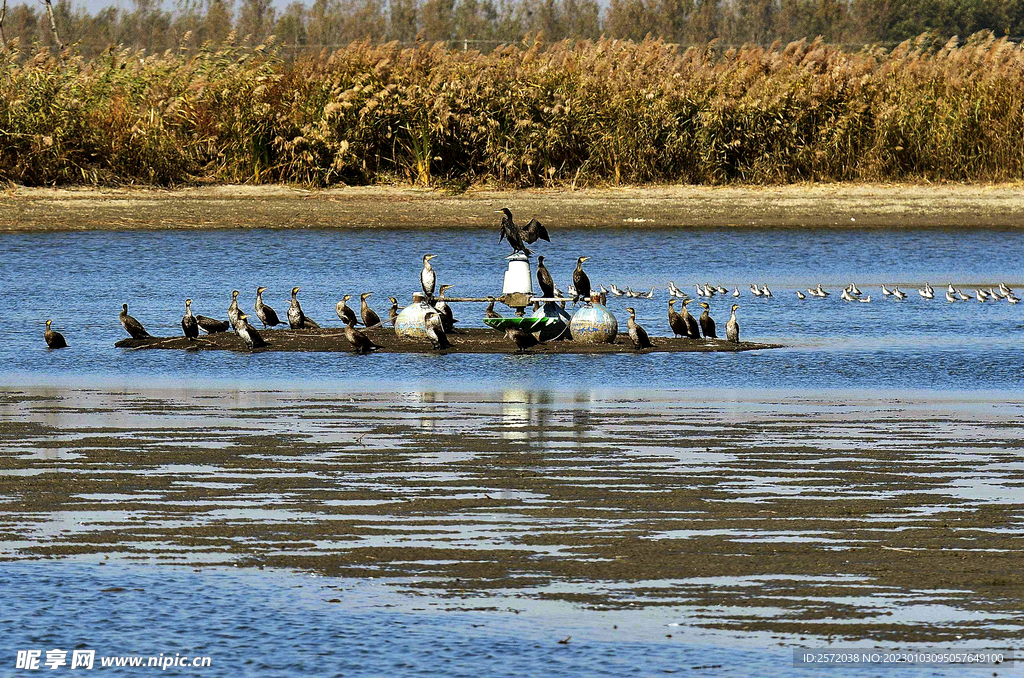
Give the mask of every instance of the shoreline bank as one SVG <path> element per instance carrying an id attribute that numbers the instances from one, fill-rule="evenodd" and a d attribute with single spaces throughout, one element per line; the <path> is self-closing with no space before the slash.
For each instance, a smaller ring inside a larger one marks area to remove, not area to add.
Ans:
<path id="1" fill-rule="evenodd" d="M 234 185 L 172 189 L 144 188 L 9 188 L 0 193 L 0 232 L 250 228 L 497 228 L 494 210 L 506 207 L 526 219 L 536 217 L 553 227 L 629 228 L 712 227 L 917 228 L 1024 228 L 1024 184 L 1008 183 L 978 185 L 816 184 L 758 187 L 665 186 L 616 188 L 499 190 L 475 189 L 456 195 L 415 187 L 351 187 L 314 190 L 278 185 Z"/>

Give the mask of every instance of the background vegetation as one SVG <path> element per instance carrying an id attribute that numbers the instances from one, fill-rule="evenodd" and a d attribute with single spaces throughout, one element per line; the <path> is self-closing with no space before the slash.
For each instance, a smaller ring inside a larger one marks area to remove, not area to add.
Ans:
<path id="1" fill-rule="evenodd" d="M 438 42 L 416 45 L 356 43 L 327 55 L 283 60 L 270 44 L 250 48 L 231 44 L 148 56 L 128 49 L 108 51 L 95 59 L 47 50 L 0 55 L 0 180 L 36 185 L 68 183 L 295 182 L 310 185 L 399 181 L 458 188 L 481 181 L 507 186 L 581 185 L 595 183 L 771 183 L 813 180 L 999 180 L 1024 178 L 1024 50 L 1010 41 L 979 32 L 963 44 L 922 36 L 888 51 L 875 47 L 851 53 L 817 39 L 776 46 L 718 50 L 714 45 L 683 49 L 658 40 L 534 41 L 486 52 L 453 50 Z"/>
<path id="2" fill-rule="evenodd" d="M 132 0 L 126 10 L 110 6 L 94 15 L 73 6 L 71 0 L 60 0 L 53 5 L 59 34 L 64 43 L 76 43 L 83 56 L 96 56 L 113 44 L 154 53 L 184 45 L 195 48 L 207 41 L 221 43 L 233 31 L 259 44 L 272 34 L 289 46 L 281 55 L 343 47 L 355 40 L 414 42 L 448 41 L 451 46 L 477 48 L 485 51 L 541 32 L 549 42 L 568 38 L 596 40 L 602 36 L 639 41 L 649 36 L 684 46 L 701 45 L 716 39 L 727 46 L 762 45 L 822 36 L 826 42 L 857 50 L 867 43 L 890 47 L 929 31 L 942 40 L 990 29 L 995 35 L 1024 36 L 1024 3 L 1019 0 L 305 0 L 277 10 L 270 0 L 176 0 L 172 7 L 153 0 Z M 46 13 L 41 2 L 10 2 L 3 28 L 7 39 L 19 38 L 22 47 L 53 42 Z"/>

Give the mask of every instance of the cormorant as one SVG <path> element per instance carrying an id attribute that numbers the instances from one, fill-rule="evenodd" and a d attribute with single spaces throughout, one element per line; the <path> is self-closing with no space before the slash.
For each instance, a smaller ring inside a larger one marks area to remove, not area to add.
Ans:
<path id="1" fill-rule="evenodd" d="M 382 348 L 371 341 L 366 335 L 355 328 L 355 321 L 354 316 L 348 320 L 344 330 L 345 337 L 357 354 L 364 355 L 374 350 Z"/>
<path id="2" fill-rule="evenodd" d="M 574 300 L 574 304 L 579 298 L 583 298 L 585 302 L 589 302 L 591 295 L 591 286 L 589 278 L 583 269 L 583 263 L 590 258 L 582 256 L 578 258 L 576 267 L 572 275 L 573 285 L 576 291 Z"/>
<path id="3" fill-rule="evenodd" d="M 257 331 L 247 320 L 248 316 L 242 313 L 239 313 L 237 321 L 233 322 L 234 328 L 239 337 L 241 337 L 250 349 L 258 348 L 266 346 L 266 342 Z"/>
<path id="4" fill-rule="evenodd" d="M 369 307 L 366 301 L 367 297 L 371 296 L 373 292 L 369 292 L 361 294 L 361 308 L 360 313 L 363 324 L 367 328 L 375 327 L 381 324 L 378 314 Z"/>
<path id="5" fill-rule="evenodd" d="M 122 312 L 119 315 L 121 324 L 131 337 L 135 339 L 148 338 L 152 336 L 148 333 L 140 322 L 128 314 L 128 304 L 124 303 Z"/>
<path id="6" fill-rule="evenodd" d="M 454 285 L 440 285 L 437 303 L 433 305 L 440 317 L 443 325 L 444 331 L 448 333 L 454 332 L 454 323 L 458 321 L 454 318 L 452 309 L 447 303 L 444 298 L 445 292 Z"/>
<path id="7" fill-rule="evenodd" d="M 508 326 L 505 331 L 505 336 L 514 342 L 518 348 L 518 353 L 524 353 L 526 349 L 534 347 L 540 343 L 534 335 L 516 327 Z"/>
<path id="8" fill-rule="evenodd" d="M 429 261 L 437 256 L 428 254 L 423 256 L 423 268 L 421 272 L 421 286 L 424 293 L 427 298 L 428 303 L 432 303 L 436 280 L 436 274 Z"/>
<path id="9" fill-rule="evenodd" d="M 343 323 L 347 323 L 351 322 L 354 324 L 357 322 L 354 310 L 347 306 L 347 302 L 352 296 L 347 294 L 336 304 L 336 314 Z"/>
<path id="10" fill-rule="evenodd" d="M 215 319 L 213 318 L 201 315 L 196 316 L 197 323 L 201 329 L 210 334 L 225 332 L 230 328 L 229 322 Z"/>
<path id="11" fill-rule="evenodd" d="M 680 337 L 687 338 L 687 333 L 686 324 L 682 316 L 675 310 L 674 305 L 676 300 L 673 298 L 668 301 L 668 319 L 670 327 L 672 330 L 676 339 Z"/>
<path id="12" fill-rule="evenodd" d="M 485 314 L 485 318 L 502 318 L 502 316 L 494 310 L 494 307 L 496 300 L 493 296 L 487 296 L 489 302 Z"/>
<path id="13" fill-rule="evenodd" d="M 186 311 L 185 315 L 181 318 L 181 324 L 184 335 L 190 342 L 195 340 L 199 334 L 199 327 L 197 319 L 193 315 L 191 309 L 192 299 L 186 299 L 185 303 Z"/>
<path id="14" fill-rule="evenodd" d="M 65 339 L 61 333 L 51 330 L 51 326 L 52 320 L 46 320 L 46 329 L 44 334 L 44 338 L 48 347 L 51 349 L 55 349 L 64 348 L 68 346 Z"/>
<path id="15" fill-rule="evenodd" d="M 705 339 L 717 339 L 717 337 L 714 320 L 710 317 L 710 307 L 706 302 L 702 302 L 701 305 L 704 310 L 699 319 L 700 328 L 703 334 Z"/>
<path id="16" fill-rule="evenodd" d="M 499 243 L 506 237 L 514 252 L 522 252 L 528 256 L 533 253 L 526 245 L 531 244 L 540 239 L 550 242 L 549 235 L 541 223 L 534 218 L 524 227 L 520 227 L 514 223 L 512 214 L 508 208 L 494 211 L 503 215 L 501 221 Z"/>
<path id="17" fill-rule="evenodd" d="M 447 338 L 440 315 L 434 311 L 428 311 L 424 317 L 426 332 L 431 341 L 435 349 L 442 350 L 451 346 Z"/>
<path id="18" fill-rule="evenodd" d="M 731 315 L 727 325 L 727 340 L 734 343 L 739 343 L 739 325 L 735 315 L 739 305 L 735 304 L 731 308 Z"/>
<path id="19" fill-rule="evenodd" d="M 237 303 L 237 298 L 239 294 L 239 290 L 232 290 L 232 299 L 228 309 L 228 316 L 232 325 L 235 325 L 238 319 L 242 314 Z"/>
<path id="20" fill-rule="evenodd" d="M 645 349 L 653 347 L 648 335 L 644 328 L 635 322 L 635 309 L 631 307 L 626 309 L 630 316 L 627 321 L 628 333 L 636 351 L 641 351 Z"/>
<path id="21" fill-rule="evenodd" d="M 681 315 L 686 325 L 687 330 L 686 334 L 688 339 L 700 339 L 700 331 L 697 319 L 689 313 L 687 306 L 692 302 L 692 299 L 685 299 L 680 302 L 682 306 L 680 315 Z"/>
<path id="22" fill-rule="evenodd" d="M 292 288 L 291 301 L 287 314 L 291 329 L 304 329 L 319 328 L 319 325 L 305 316 L 297 299 L 297 293 L 301 288 L 297 286 Z"/>
<path id="23" fill-rule="evenodd" d="M 552 276 L 544 264 L 544 255 L 538 255 L 538 266 L 536 275 L 541 291 L 541 296 L 547 298 L 555 298 L 555 287 Z"/>
<path id="24" fill-rule="evenodd" d="M 266 287 L 258 287 L 255 304 L 255 309 L 257 317 L 265 327 L 263 328 L 271 327 L 272 328 L 279 324 L 285 324 L 279 318 L 275 310 L 263 302 L 262 297 L 262 292 L 266 290 Z"/>
<path id="25" fill-rule="evenodd" d="M 398 302 L 396 298 L 392 296 L 393 297 L 389 297 L 389 301 L 391 301 L 392 305 L 389 311 L 389 319 L 393 326 L 396 324 L 397 318 L 399 314 Z"/>

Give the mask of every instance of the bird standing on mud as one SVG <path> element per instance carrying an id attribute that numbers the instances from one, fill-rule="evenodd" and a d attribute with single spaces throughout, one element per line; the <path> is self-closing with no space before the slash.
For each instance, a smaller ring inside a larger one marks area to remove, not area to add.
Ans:
<path id="1" fill-rule="evenodd" d="M 727 325 L 727 340 L 734 343 L 739 343 L 739 325 L 736 316 L 736 311 L 738 308 L 738 304 L 733 304 L 731 308 L 731 315 Z"/>
<path id="2" fill-rule="evenodd" d="M 228 309 L 228 315 L 230 323 L 234 326 L 242 314 L 237 303 L 237 298 L 239 294 L 239 290 L 232 290 L 232 299 Z"/>
<path id="3" fill-rule="evenodd" d="M 704 310 L 699 319 L 700 328 L 703 334 L 705 339 L 717 339 L 714 319 L 710 315 L 710 307 L 706 302 L 702 302 L 701 305 Z"/>
<path id="4" fill-rule="evenodd" d="M 389 319 L 392 325 L 396 325 L 397 318 L 399 314 L 399 305 L 396 297 L 388 297 L 392 305 L 389 311 Z"/>
<path id="5" fill-rule="evenodd" d="M 434 348 L 438 350 L 442 350 L 451 347 L 443 327 L 443 323 L 439 314 L 435 311 L 428 311 L 424 317 L 426 332 L 432 343 Z"/>
<path id="6" fill-rule="evenodd" d="M 46 328 L 44 334 L 44 339 L 49 349 L 58 349 L 68 347 L 68 346 L 62 334 L 51 329 L 52 320 L 46 320 Z"/>
<path id="7" fill-rule="evenodd" d="M 233 322 L 233 326 L 236 332 L 248 346 L 250 350 L 267 346 L 266 342 L 252 325 L 248 321 L 248 316 L 239 312 L 237 320 Z"/>
<path id="8" fill-rule="evenodd" d="M 627 322 L 628 332 L 629 337 L 636 351 L 641 351 L 648 348 L 652 348 L 653 346 L 645 329 L 636 322 L 635 315 L 635 309 L 631 307 L 626 309 L 629 314 Z"/>
<path id="9" fill-rule="evenodd" d="M 305 316 L 297 299 L 297 293 L 301 288 L 297 286 L 292 288 L 291 296 L 291 300 L 287 315 L 291 329 L 310 329 L 319 328 L 319 325 Z"/>
<path id="10" fill-rule="evenodd" d="M 366 328 L 375 327 L 381 324 L 381 321 L 377 313 L 370 308 L 365 300 L 372 295 L 372 292 L 362 293 L 360 297 L 361 303 L 360 315 L 363 323 Z"/>
<path id="11" fill-rule="evenodd" d="M 583 269 L 583 263 L 590 258 L 582 256 L 578 258 L 576 267 L 572 275 L 573 285 L 576 291 L 574 302 L 575 304 L 581 297 L 585 303 L 589 303 L 591 295 L 591 284 L 589 278 Z"/>
<path id="12" fill-rule="evenodd" d="M 681 315 L 686 325 L 686 336 L 690 339 L 700 339 L 700 329 L 697 319 L 689 313 L 687 306 L 692 302 L 692 299 L 683 299 L 681 303 L 682 304 Z"/>
<path id="13" fill-rule="evenodd" d="M 190 342 L 194 341 L 199 335 L 199 327 L 197 319 L 193 315 L 191 309 L 192 299 L 186 299 L 185 303 L 186 311 L 185 315 L 181 318 L 181 324 L 184 335 Z"/>
<path id="14" fill-rule="evenodd" d="M 373 342 L 362 332 L 355 328 L 354 314 L 347 322 L 344 331 L 345 337 L 358 355 L 365 355 L 374 350 L 382 348 Z"/>
<path id="15" fill-rule="evenodd" d="M 514 223 L 512 214 L 508 208 L 494 211 L 503 215 L 501 220 L 499 242 L 506 238 L 513 249 L 513 253 L 520 252 L 528 256 L 533 253 L 526 245 L 531 244 L 540 239 L 550 242 L 549 236 L 543 225 L 535 219 L 531 219 L 525 227 L 520 227 Z"/>
<path id="16" fill-rule="evenodd" d="M 668 301 L 668 319 L 669 325 L 674 334 L 674 338 L 687 337 L 687 331 L 686 324 L 682 316 L 675 310 L 674 305 L 677 300 L 673 298 Z"/>
<path id="17" fill-rule="evenodd" d="M 515 343 L 518 349 L 517 353 L 524 353 L 526 349 L 531 348 L 541 343 L 534 335 L 519 328 L 510 326 L 506 328 L 505 333 L 506 337 Z"/>
<path id="18" fill-rule="evenodd" d="M 445 300 L 444 296 L 447 290 L 452 288 L 454 285 L 440 285 L 437 302 L 434 306 L 441 319 L 444 331 L 448 333 L 454 332 L 454 323 L 458 322 L 453 315 L 453 311 L 449 304 Z"/>
<path id="19" fill-rule="evenodd" d="M 265 304 L 262 299 L 262 293 L 268 288 L 264 287 L 258 287 L 256 296 L 255 309 L 257 317 L 266 329 L 268 327 L 272 328 L 279 324 L 285 324 L 279 318 L 275 310 L 271 307 Z"/>
<path id="20" fill-rule="evenodd" d="M 421 281 L 421 285 L 423 292 L 427 299 L 428 303 L 433 303 L 433 298 L 436 282 L 436 274 L 429 261 L 437 256 L 428 254 L 423 256 L 423 268 L 420 275 Z"/>
<path id="21" fill-rule="evenodd" d="M 351 321 L 354 325 L 357 322 L 354 310 L 347 306 L 347 302 L 352 296 L 347 294 L 336 304 L 336 315 L 346 324 Z"/>
<path id="22" fill-rule="evenodd" d="M 128 304 L 124 302 L 122 312 L 119 314 L 120 322 L 129 335 L 135 339 L 149 338 L 151 336 L 140 322 L 128 314 Z"/>

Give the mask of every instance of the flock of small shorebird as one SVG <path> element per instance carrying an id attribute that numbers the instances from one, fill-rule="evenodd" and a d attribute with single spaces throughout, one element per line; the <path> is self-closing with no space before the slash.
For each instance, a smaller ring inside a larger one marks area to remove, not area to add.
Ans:
<path id="1" fill-rule="evenodd" d="M 620 289 L 615 284 L 593 288 L 583 266 L 588 257 L 579 257 L 566 295 L 556 286 L 540 255 L 536 275 L 541 291 L 540 298 L 562 303 L 606 304 L 608 296 L 636 299 L 654 299 L 655 289 L 638 293 L 627 287 Z M 453 312 L 444 295 L 453 285 L 441 285 L 435 294 L 437 275 L 430 262 L 436 255 L 423 255 L 423 267 L 420 273 L 422 297 L 417 296 L 429 309 L 424 315 L 426 333 L 434 348 L 441 351 L 452 346 L 446 335 L 455 331 Z M 191 313 L 192 299 L 185 299 L 185 314 L 181 320 L 182 333 L 191 342 L 197 339 L 201 329 L 210 334 L 234 330 L 250 349 L 265 347 L 268 343 L 248 321 L 249 316 L 240 310 L 237 301 L 239 290 L 233 290 L 227 321 Z M 714 340 L 718 338 L 708 302 L 699 302 L 704 312 L 695 319 L 686 308 L 694 299 L 669 280 L 668 322 L 675 338 Z M 363 354 L 381 348 L 355 326 L 361 322 L 368 330 L 385 324 L 367 302 L 372 292 L 360 294 L 360 316 L 346 303 L 353 297 L 346 295 L 336 304 L 336 314 L 344 323 L 344 335 L 356 353 Z M 534 218 L 524 228 L 516 225 L 509 210 L 503 208 L 499 242 L 506 237 L 514 253 L 533 254 L 527 245 L 541 239 L 551 242 L 546 229 Z M 975 290 L 972 297 L 950 284 L 944 294 L 950 303 L 975 299 L 980 302 L 1005 300 L 1012 305 L 1021 301 L 1006 284 Z M 291 289 L 291 302 L 286 314 L 288 326 L 294 330 L 319 329 L 319 325 L 305 315 L 297 298 L 300 286 Z M 261 296 L 267 287 L 258 287 L 253 310 L 265 329 L 286 324 Z M 627 334 L 637 352 L 654 347 L 648 334 L 636 321 L 634 308 L 628 307 Z M 534 334 L 509 325 L 504 332 L 520 352 L 542 343 Z M 152 338 L 141 323 L 129 314 L 126 302 L 120 314 L 120 323 L 133 339 Z M 730 293 L 727 287 L 699 283 L 695 285 L 696 297 L 731 296 L 736 299 L 741 296 L 738 286 Z M 856 284 L 850 283 L 839 295 L 843 301 L 869 303 L 872 296 L 863 294 Z M 739 343 L 738 304 L 732 304 L 726 335 L 727 341 Z M 49 348 L 67 348 L 65 337 L 51 328 L 52 320 L 46 320 L 45 340 Z M 795 292 L 800 301 L 810 297 L 825 298 L 831 295 L 820 283 L 814 288 Z M 774 295 L 767 285 L 750 284 L 750 294 L 761 299 L 771 299 Z M 882 284 L 881 291 L 885 297 L 901 301 L 909 296 L 895 285 L 891 290 Z M 395 326 L 400 311 L 397 299 L 392 295 L 388 321 Z M 494 309 L 496 298 L 486 297 L 489 301 L 484 318 L 502 318 Z M 935 299 L 935 289 L 926 283 L 918 292 L 923 299 Z M 680 301 L 679 313 L 674 307 Z M 534 302 L 535 310 L 541 302 Z"/>

